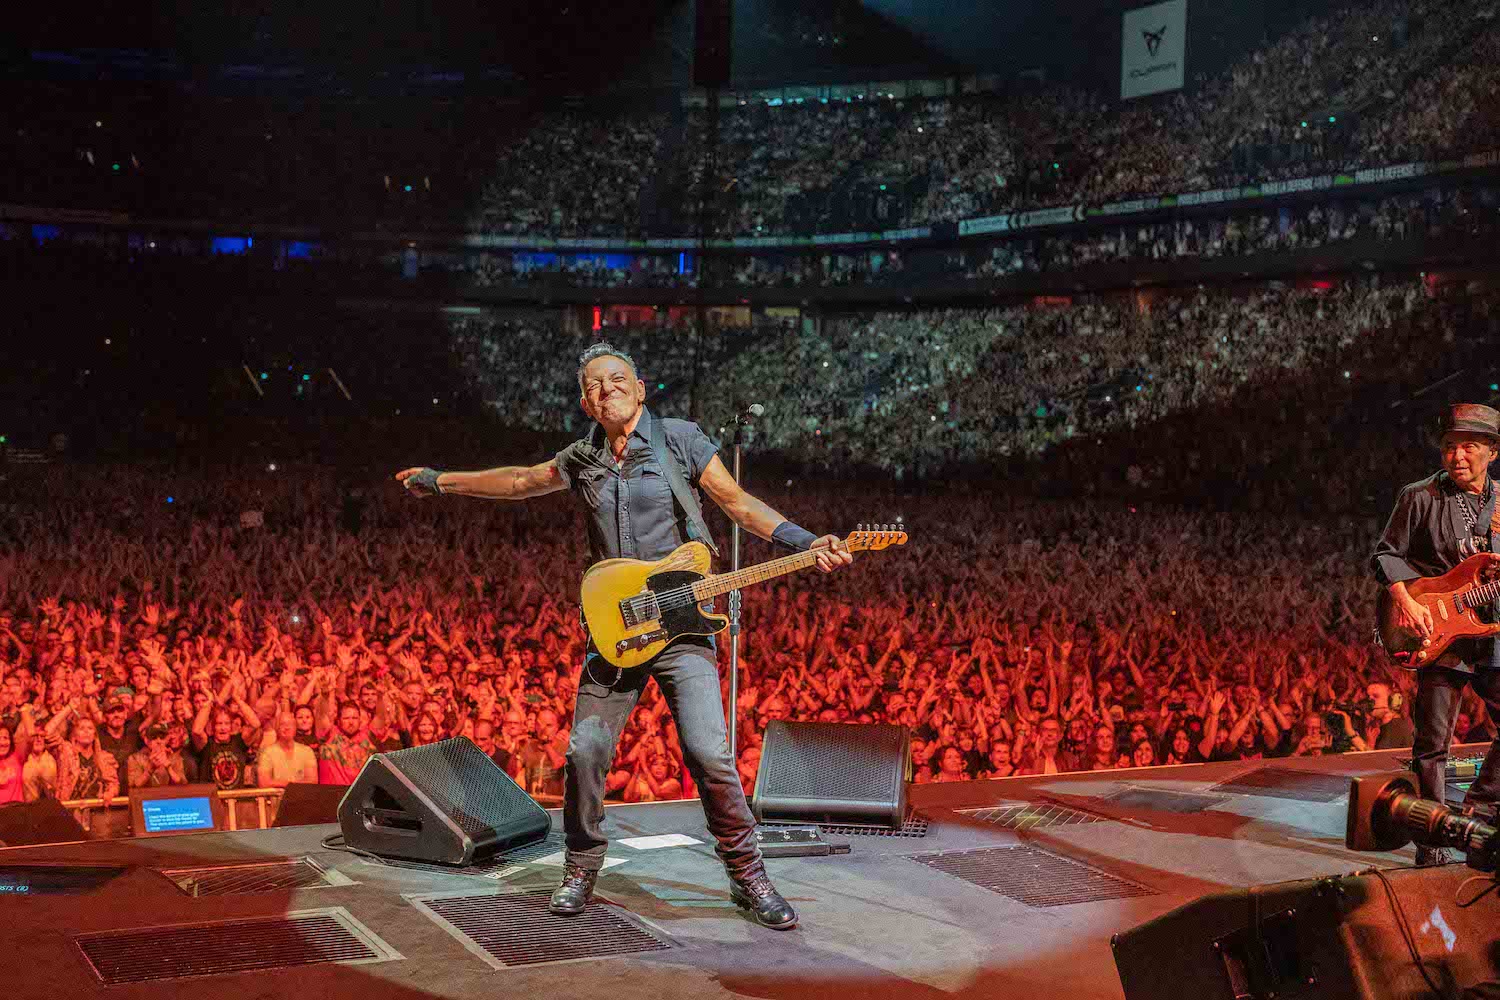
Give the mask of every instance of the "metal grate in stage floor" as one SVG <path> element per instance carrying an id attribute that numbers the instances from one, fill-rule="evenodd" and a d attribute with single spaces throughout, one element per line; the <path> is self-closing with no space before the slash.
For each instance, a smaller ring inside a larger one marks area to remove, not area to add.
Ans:
<path id="1" fill-rule="evenodd" d="M 1109 796 L 1105 799 L 1113 807 L 1136 808 L 1180 814 L 1195 814 L 1228 801 L 1228 796 L 1137 786 L 1130 786 Z"/>
<path id="2" fill-rule="evenodd" d="M 1333 802 L 1348 795 L 1350 779 L 1346 776 L 1305 771 L 1282 767 L 1264 766 L 1212 786 L 1213 791 L 1225 793 L 1272 797 L 1315 802 Z"/>
<path id="3" fill-rule="evenodd" d="M 243 864 L 158 870 L 188 896 L 233 895 L 262 892 L 272 892 L 345 885 L 351 884 L 350 880 L 338 872 L 326 869 L 311 857 Z"/>
<path id="4" fill-rule="evenodd" d="M 1157 894 L 1155 889 L 1104 871 L 1088 864 L 1027 845 L 912 856 L 914 860 L 951 876 L 1000 894 L 1032 907 L 1049 907 Z"/>
<path id="5" fill-rule="evenodd" d="M 1105 818 L 1064 806 L 1046 803 L 1003 803 L 998 805 L 973 809 L 958 809 L 957 813 L 1006 829 L 1022 831 L 1060 826 L 1074 826 L 1104 822 Z"/>
<path id="6" fill-rule="evenodd" d="M 465 947 L 497 969 L 603 958 L 665 950 L 673 947 L 668 937 L 598 899 L 578 916 L 559 917 L 547 912 L 549 892 L 503 891 L 485 894 L 449 893 L 410 895 L 407 899 L 461 941 Z"/>
<path id="7" fill-rule="evenodd" d="M 108 985 L 265 970 L 321 963 L 363 963 L 393 960 L 403 957 L 358 923 L 342 907 L 300 911 L 269 917 L 136 929 L 78 936 L 76 943 L 100 982 Z"/>

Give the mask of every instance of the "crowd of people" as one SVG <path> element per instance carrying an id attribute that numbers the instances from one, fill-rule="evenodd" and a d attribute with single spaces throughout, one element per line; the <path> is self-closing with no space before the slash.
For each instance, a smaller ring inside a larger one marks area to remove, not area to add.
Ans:
<path id="1" fill-rule="evenodd" d="M 1392 387 L 1411 384 L 1430 357 L 1483 350 L 1500 333 L 1495 301 L 1482 291 L 1448 298 L 1419 283 L 1370 281 L 1337 289 L 1188 295 L 1021 310 L 923 312 L 837 319 L 764 334 L 727 360 L 725 392 L 751 377 L 770 400 L 805 399 L 800 416 L 773 405 L 760 429 L 763 444 L 790 450 L 786 435 L 841 436 L 847 459 L 892 468 L 967 432 L 1009 444 L 1028 465 L 1007 482 L 1003 456 L 991 456 L 985 481 L 905 482 L 879 473 L 849 484 L 809 468 L 782 486 L 757 487 L 768 502 L 822 531 L 901 518 L 912 537 L 906 548 L 861 557 L 851 572 L 749 590 L 740 700 L 742 779 L 753 783 L 764 725 L 776 718 L 910 725 L 918 782 L 1394 746 L 1409 738 L 1410 675 L 1392 671 L 1367 639 L 1372 589 L 1364 560 L 1394 488 L 1429 471 L 1413 415 L 1388 416 Z M 466 735 L 538 797 L 558 794 L 583 643 L 573 595 L 586 553 L 578 516 L 565 495 L 525 504 L 411 503 L 381 469 L 286 468 L 273 477 L 236 468 L 59 465 L 7 468 L 0 534 L 0 798 L 114 799 L 135 786 L 207 780 L 226 790 L 308 780 L 347 784 L 369 753 Z M 652 691 L 626 731 L 609 784 L 625 802 L 693 794 L 664 702 Z M 573 411 L 566 351 L 554 331 L 509 330 L 505 370 L 537 392 L 533 418 Z M 1143 380 L 1106 418 L 1066 398 L 1124 374 Z M 1460 739 L 1493 730 L 1476 702 L 1460 720 Z M 1220 489 L 1203 510 L 1176 506 L 1207 482 Z M 921 421 L 936 389 L 952 393 L 942 421 Z M 1073 476 L 1061 499 L 1027 495 Z M 495 453 L 493 463 L 542 461 L 547 455 Z M 804 372 L 806 384 L 782 385 L 771 370 Z M 1278 497 L 1298 513 L 1255 514 Z M 349 518 L 351 483 L 361 495 L 359 517 Z M 392 468 L 429 457 L 391 455 Z M 1056 447 L 1026 455 L 1044 437 Z"/>
<path id="2" fill-rule="evenodd" d="M 1018 86 L 1008 92 L 913 98 L 871 88 L 855 97 L 741 98 L 718 114 L 718 142 L 711 147 L 703 108 L 587 104 L 558 108 L 525 102 L 449 101 L 435 115 L 419 101 L 329 100 L 327 106 L 290 111 L 190 95 L 173 108 L 187 120 L 164 123 L 147 97 L 99 99 L 93 112 L 61 86 L 38 91 L 17 109 L 18 127 L 0 135 L 0 175 L 19 202 L 185 217 L 300 224 L 333 218 L 376 226 L 550 236 L 692 235 L 705 199 L 715 236 L 773 236 L 901 228 L 1056 205 L 1089 204 L 1491 150 L 1500 136 L 1488 110 L 1496 93 L 1500 29 L 1493 0 L 1464 5 L 1428 0 L 1383 0 L 1337 8 L 1258 44 L 1223 73 L 1195 79 L 1189 89 L 1127 104 L 1062 83 Z"/>
<path id="3" fill-rule="evenodd" d="M 558 795 L 584 640 L 573 597 L 584 546 L 567 498 L 521 506 L 455 502 L 418 508 L 391 488 L 377 491 L 359 535 L 334 529 L 323 472 L 288 479 L 256 525 L 221 511 L 231 472 L 173 477 L 184 512 L 123 523 L 105 507 L 80 502 L 91 480 L 109 478 L 112 494 L 151 498 L 159 473 L 56 467 L 39 471 L 43 497 L 69 497 L 70 519 L 54 519 L 48 502 L 11 505 L 0 518 L 6 543 L 0 561 L 0 794 L 4 801 L 113 799 L 136 787 L 203 781 L 228 789 L 313 781 L 347 784 L 370 753 L 466 735 L 536 796 Z M 804 522 L 842 533 L 845 517 L 903 519 L 913 538 L 906 548 L 862 557 L 840 581 L 800 578 L 745 592 L 747 626 L 739 700 L 742 779 L 753 785 L 763 730 L 773 718 L 910 725 L 918 782 L 1397 746 L 1410 735 L 1390 696 L 1410 693 L 1410 677 L 1391 670 L 1365 639 L 1371 591 L 1362 559 L 1372 540 L 1365 520 L 1323 517 L 1255 526 L 1256 519 L 1088 502 L 1041 503 L 978 490 L 896 492 L 867 485 L 766 491 Z M 633 802 L 692 794 L 664 701 L 652 690 L 627 729 L 610 781 L 611 795 Z M 1483 713 L 1467 705 L 1460 738 L 1488 725 Z"/>

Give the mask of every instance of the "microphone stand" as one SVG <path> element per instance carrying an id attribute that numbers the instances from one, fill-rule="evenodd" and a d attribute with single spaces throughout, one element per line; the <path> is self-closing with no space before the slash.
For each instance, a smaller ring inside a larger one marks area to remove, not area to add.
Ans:
<path id="1" fill-rule="evenodd" d="M 739 589 L 730 591 L 728 605 L 730 646 L 729 665 L 730 675 L 727 713 L 727 742 L 730 759 L 737 762 L 736 742 L 737 724 L 739 637 L 741 629 L 741 593 Z M 748 412 L 743 411 L 736 415 L 733 445 L 732 475 L 736 484 L 740 484 L 742 471 L 742 441 L 744 433 L 752 418 Z M 742 528 L 734 521 L 731 530 L 731 573 L 740 569 Z"/>

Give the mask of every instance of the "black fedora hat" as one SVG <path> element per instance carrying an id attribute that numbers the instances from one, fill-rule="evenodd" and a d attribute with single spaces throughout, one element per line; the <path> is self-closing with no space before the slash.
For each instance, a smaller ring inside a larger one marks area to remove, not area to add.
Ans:
<path id="1" fill-rule="evenodd" d="M 1450 433 L 1465 433 L 1485 435 L 1500 441 L 1500 411 L 1482 404 L 1465 403 L 1450 406 L 1440 417 L 1439 438 Z"/>

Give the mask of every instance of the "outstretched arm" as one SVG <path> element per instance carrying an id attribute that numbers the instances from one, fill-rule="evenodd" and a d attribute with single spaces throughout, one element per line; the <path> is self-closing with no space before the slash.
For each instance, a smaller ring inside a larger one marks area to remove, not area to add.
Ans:
<path id="1" fill-rule="evenodd" d="M 703 471 L 699 479 L 699 485 L 730 518 L 745 530 L 764 540 L 771 541 L 777 528 L 788 519 L 761 500 L 739 487 L 716 454 Z M 817 560 L 817 567 L 825 573 L 852 563 L 852 554 L 838 546 L 839 540 L 836 535 L 824 535 L 811 542 L 810 548 L 820 550 Z"/>
<path id="2" fill-rule="evenodd" d="M 443 472 L 436 476 L 437 487 L 444 494 L 453 494 L 486 499 L 520 500 L 560 491 L 567 486 L 554 458 L 532 467 L 510 466 L 470 472 Z M 415 466 L 397 473 L 395 478 L 416 496 L 432 495 L 421 482 L 410 482 L 424 469 Z"/>
<path id="3" fill-rule="evenodd" d="M 778 525 L 787 520 L 784 516 L 740 487 L 718 457 L 714 457 L 704 469 L 699 480 L 699 485 L 730 518 L 745 530 L 762 539 L 769 541 Z"/>

